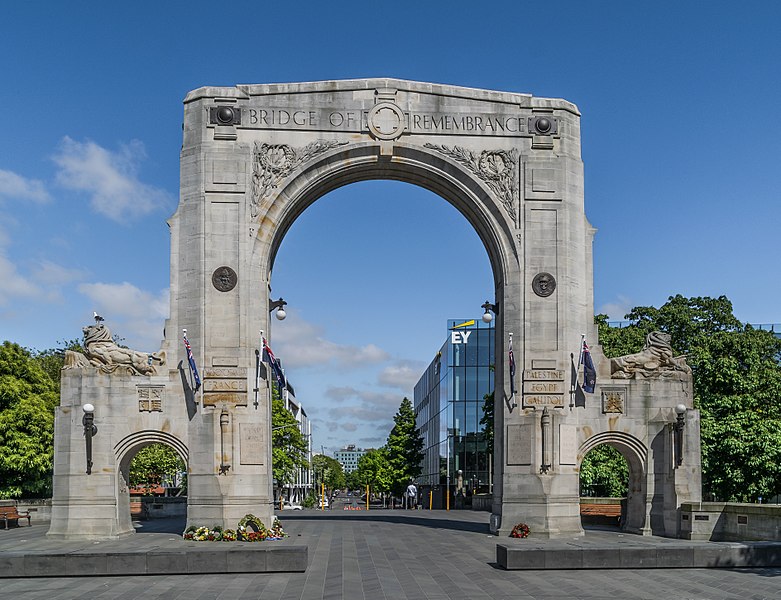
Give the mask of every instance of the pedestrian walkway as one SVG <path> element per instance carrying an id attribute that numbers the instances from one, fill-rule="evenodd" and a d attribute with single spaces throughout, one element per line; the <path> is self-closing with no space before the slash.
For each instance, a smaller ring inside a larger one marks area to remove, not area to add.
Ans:
<path id="1" fill-rule="evenodd" d="M 685 598 L 694 599 L 781 598 L 781 568 L 741 569 L 642 568 L 643 564 L 620 569 L 571 570 L 567 569 L 510 571 L 501 568 L 496 561 L 498 543 L 545 545 L 545 540 L 498 538 L 488 533 L 488 514 L 468 511 L 285 511 L 281 515 L 283 526 L 290 535 L 282 544 L 308 546 L 308 563 L 305 573 L 241 573 L 200 575 L 96 576 L 5 579 L 0 584 L 0 598 L 61 600 L 90 599 L 192 598 L 200 600 L 285 599 L 313 600 L 321 598 L 374 600 L 429 599 L 526 599 L 533 598 L 618 599 Z M 8 570 L 7 554 L 24 547 L 45 553 L 48 543 L 43 526 L 36 540 L 33 526 L 28 535 L 25 527 L 0 532 L 0 572 Z M 134 548 L 157 547 L 159 543 L 188 544 L 167 528 L 181 530 L 182 524 L 149 521 L 158 532 L 136 534 L 127 540 Z M 604 544 L 605 540 L 635 538 L 649 544 L 648 539 L 605 531 L 588 531 L 580 543 Z M 219 543 L 189 542 L 198 547 L 211 547 Z M 665 545 L 676 540 L 658 541 Z"/>

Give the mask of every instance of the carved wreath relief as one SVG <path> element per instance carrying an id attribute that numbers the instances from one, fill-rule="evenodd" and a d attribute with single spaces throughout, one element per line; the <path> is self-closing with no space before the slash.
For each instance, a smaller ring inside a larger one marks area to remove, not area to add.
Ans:
<path id="1" fill-rule="evenodd" d="M 301 148 L 294 148 L 286 144 L 279 144 L 255 143 L 253 149 L 253 161 L 251 211 L 251 217 L 256 218 L 259 213 L 259 206 L 262 200 L 267 197 L 292 170 L 314 157 L 331 149 L 349 143 L 332 140 L 317 140 Z"/>
<path id="2" fill-rule="evenodd" d="M 445 155 L 465 166 L 477 176 L 485 182 L 496 195 L 514 223 L 517 217 L 515 202 L 517 194 L 517 163 L 518 155 L 516 150 L 484 150 L 478 155 L 471 151 L 459 146 L 447 147 L 449 146 L 426 143 L 424 147 L 432 149 Z"/>

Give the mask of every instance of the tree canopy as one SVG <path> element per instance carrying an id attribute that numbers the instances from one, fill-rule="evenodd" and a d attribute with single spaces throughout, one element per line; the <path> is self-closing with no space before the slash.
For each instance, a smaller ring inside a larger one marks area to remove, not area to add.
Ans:
<path id="1" fill-rule="evenodd" d="M 290 411 L 285 408 L 285 402 L 278 397 L 275 389 L 273 393 L 272 406 L 272 433 L 271 431 L 273 475 L 279 489 L 283 488 L 286 484 L 294 482 L 299 471 L 309 465 L 307 458 L 308 442 L 306 438 L 300 430 L 298 422 Z"/>
<path id="2" fill-rule="evenodd" d="M 725 297 L 685 297 L 676 294 L 661 307 L 635 307 L 626 317 L 631 323 L 623 328 L 608 327 L 606 315 L 596 316 L 601 344 L 606 356 L 611 357 L 640 351 L 647 333 L 657 330 L 669 333 L 675 354 L 684 354 L 693 373 L 694 403 L 701 413 L 701 430 L 704 497 L 728 501 L 756 501 L 758 497 L 768 498 L 781 493 L 781 367 L 781 341 L 770 332 L 742 324 L 734 315 L 731 302 Z"/>
<path id="3" fill-rule="evenodd" d="M 623 497 L 627 494 L 629 474 L 628 465 L 626 461 L 619 451 L 606 443 L 591 450 L 582 461 L 580 472 L 580 496 L 603 497 Z"/>
<path id="4" fill-rule="evenodd" d="M 408 398 L 404 397 L 394 418 L 394 425 L 387 439 L 386 447 L 391 471 L 391 479 L 390 486 L 394 494 L 401 495 L 409 482 L 419 476 L 422 472 L 423 446 L 423 440 L 416 428 L 415 416 L 412 404 Z"/>
<path id="5" fill-rule="evenodd" d="M 312 467 L 316 489 L 316 494 L 320 495 L 320 485 L 324 485 L 329 495 L 336 489 L 340 489 L 346 486 L 346 477 L 342 465 L 334 458 L 319 454 L 312 457 Z"/>
<path id="6" fill-rule="evenodd" d="M 0 497 L 14 498 L 25 497 L 45 497 L 50 495 L 52 483 L 54 410 L 58 403 L 59 376 L 56 384 L 30 352 L 16 344 L 6 341 L 0 347 Z"/>
<path id="7" fill-rule="evenodd" d="M 388 456 L 388 451 L 386 447 L 370 450 L 358 460 L 357 468 L 354 475 L 354 481 L 362 486 L 368 486 L 375 492 L 387 492 L 391 491 L 393 480 L 393 473 Z"/>
<path id="8" fill-rule="evenodd" d="M 178 478 L 179 473 L 185 471 L 186 467 L 183 461 L 175 451 L 170 446 L 160 443 L 155 443 L 141 449 L 133 458 L 130 464 L 130 487 L 143 486 L 147 491 L 160 485 L 166 480 L 173 482 Z"/>

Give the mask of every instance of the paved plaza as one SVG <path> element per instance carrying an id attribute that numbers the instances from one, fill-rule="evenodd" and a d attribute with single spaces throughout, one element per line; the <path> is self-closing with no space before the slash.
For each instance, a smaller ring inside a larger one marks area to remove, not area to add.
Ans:
<path id="1" fill-rule="evenodd" d="M 0 580 L 0 597 L 16 600 L 133 599 L 149 598 L 198 600 L 221 599 L 408 599 L 528 599 L 533 598 L 616 599 L 781 599 L 781 568 L 745 569 L 686 569 L 676 568 L 592 570 L 545 570 L 505 571 L 496 564 L 496 543 L 546 543 L 541 540 L 509 540 L 488 534 L 488 513 L 464 511 L 304 511 L 281 512 L 282 522 L 290 536 L 283 544 L 308 544 L 308 569 L 302 573 L 236 574 L 21 578 Z M 137 523 L 139 533 L 122 541 L 130 549 L 156 549 L 184 544 L 200 549 L 204 543 L 184 542 L 175 535 L 184 522 L 164 520 Z M 0 532 L 0 566 L 4 563 L 3 557 L 27 545 L 43 550 L 49 541 L 44 538 L 46 523 Z M 585 541 L 600 545 L 623 543 L 629 537 L 614 531 L 588 530 Z M 96 554 L 105 543 L 92 543 Z M 654 543 L 647 538 L 638 538 L 638 542 Z M 671 541 L 659 539 L 661 545 Z"/>

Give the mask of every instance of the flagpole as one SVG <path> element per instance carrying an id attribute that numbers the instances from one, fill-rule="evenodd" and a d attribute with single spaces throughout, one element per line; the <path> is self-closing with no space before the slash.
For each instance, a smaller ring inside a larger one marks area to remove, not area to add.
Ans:
<path id="1" fill-rule="evenodd" d="M 577 364 L 579 370 L 580 365 L 581 367 L 583 357 L 583 353 L 585 338 L 585 334 L 581 335 L 580 345 L 580 349 L 578 365 Z"/>
<path id="2" fill-rule="evenodd" d="M 194 383 L 193 379 L 192 370 L 189 364 L 189 356 L 188 358 L 188 371 L 190 374 L 189 381 L 189 385 L 191 389 L 194 387 Z M 187 330 L 188 329 L 184 328 L 182 329 L 183 333 L 183 339 L 185 343 L 185 348 L 187 344 Z"/>
<path id="3" fill-rule="evenodd" d="M 513 333 L 509 331 L 509 351 L 508 355 L 510 364 L 510 387 L 511 393 L 509 406 L 511 410 L 517 407 L 517 402 L 515 399 L 515 363 L 513 349 Z"/>
<path id="4" fill-rule="evenodd" d="M 570 403 L 569 407 L 572 412 L 574 405 L 575 393 L 576 389 L 577 377 L 577 371 L 574 367 L 574 353 L 570 353 L 571 363 L 571 373 L 570 380 L 571 378 L 570 395 Z"/>
<path id="5" fill-rule="evenodd" d="M 260 364 L 262 348 L 263 330 L 260 330 L 260 349 L 255 349 L 256 361 L 255 383 L 254 394 L 254 400 L 253 404 L 256 411 L 259 404 L 258 397 L 259 399 Z"/>

